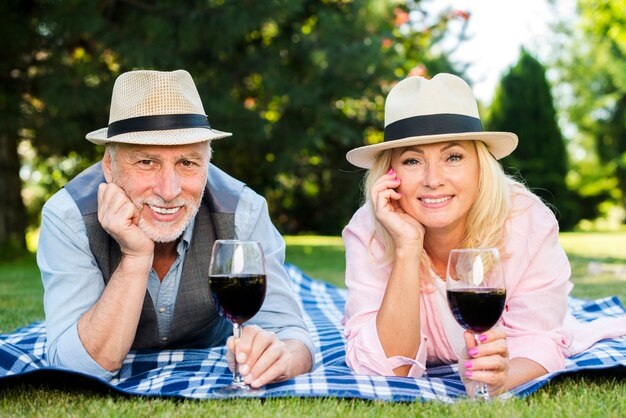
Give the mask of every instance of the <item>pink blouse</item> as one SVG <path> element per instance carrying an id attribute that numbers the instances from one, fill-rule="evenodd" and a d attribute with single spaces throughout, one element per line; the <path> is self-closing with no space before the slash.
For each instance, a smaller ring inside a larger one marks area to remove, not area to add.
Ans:
<path id="1" fill-rule="evenodd" d="M 533 360 L 550 372 L 564 368 L 566 357 L 584 350 L 598 340 L 626 334 L 626 318 L 607 318 L 590 324 L 579 324 L 567 311 L 567 297 L 573 286 L 570 280 L 570 263 L 558 240 L 558 224 L 552 212 L 535 196 L 518 192 L 513 197 L 511 214 L 505 224 L 505 242 L 503 262 L 507 292 L 505 309 L 499 325 L 506 331 L 509 358 L 523 357 Z M 438 308 L 436 293 L 422 292 L 420 304 L 421 330 L 422 340 L 415 359 L 399 356 L 387 358 L 377 334 L 376 319 L 391 271 L 391 264 L 381 265 L 378 261 L 383 253 L 382 245 L 376 238 L 369 244 L 374 231 L 374 216 L 368 203 L 357 211 L 343 232 L 346 254 L 346 283 L 348 294 L 345 310 L 346 363 L 358 374 L 394 376 L 393 369 L 405 365 L 412 365 L 408 377 L 422 376 L 427 364 L 454 363 L 458 361 L 451 342 L 446 335 L 446 330 Z"/>

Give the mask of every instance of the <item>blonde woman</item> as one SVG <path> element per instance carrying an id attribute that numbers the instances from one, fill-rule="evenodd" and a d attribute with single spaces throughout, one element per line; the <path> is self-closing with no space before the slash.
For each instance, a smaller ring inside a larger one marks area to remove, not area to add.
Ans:
<path id="1" fill-rule="evenodd" d="M 558 240 L 558 224 L 550 209 L 520 183 L 506 176 L 497 160 L 511 153 L 517 146 L 518 136 L 507 132 L 482 132 L 475 99 L 468 85 L 460 78 L 449 74 L 440 74 L 429 80 L 419 77 L 410 77 L 396 84 L 387 97 L 385 108 L 385 142 L 351 150 L 346 157 L 354 165 L 368 169 L 364 189 L 366 202 L 355 214 L 343 232 L 346 254 L 346 284 L 349 292 L 345 311 L 346 361 L 355 373 L 420 377 L 430 364 L 458 363 L 460 374 L 471 396 L 478 381 L 487 383 L 492 394 L 498 394 L 542 375 L 564 368 L 565 357 L 585 348 L 597 339 L 626 333 L 626 321 L 620 322 L 615 330 L 597 326 L 576 344 L 572 344 L 574 334 L 567 324 L 574 320 L 567 315 L 567 296 L 572 287 L 569 261 Z M 499 325 L 480 335 L 480 345 L 457 324 L 448 308 L 445 293 L 445 273 L 448 256 L 452 248 L 495 247 L 502 253 L 507 292 L 505 309 Z"/>

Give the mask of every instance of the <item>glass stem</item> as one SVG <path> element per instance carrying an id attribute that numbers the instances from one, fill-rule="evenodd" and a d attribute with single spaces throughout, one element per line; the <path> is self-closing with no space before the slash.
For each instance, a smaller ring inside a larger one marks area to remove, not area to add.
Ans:
<path id="1" fill-rule="evenodd" d="M 245 386 L 244 380 L 239 371 L 239 365 L 236 358 L 236 349 L 242 330 L 242 326 L 234 321 L 233 324 L 233 332 L 235 348 L 234 353 L 234 366 L 233 379 L 233 383 L 240 386 Z"/>
<path id="2" fill-rule="evenodd" d="M 486 383 L 482 382 L 478 382 L 478 384 L 476 388 L 475 397 L 479 399 L 489 400 L 491 398 L 487 387 Z M 478 334 L 474 334 L 474 338 L 477 345 L 481 344 L 479 338 Z"/>

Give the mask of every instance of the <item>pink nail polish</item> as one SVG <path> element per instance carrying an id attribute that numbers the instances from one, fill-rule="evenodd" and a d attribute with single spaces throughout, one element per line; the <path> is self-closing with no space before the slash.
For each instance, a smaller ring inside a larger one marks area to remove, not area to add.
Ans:
<path id="1" fill-rule="evenodd" d="M 467 369 L 471 369 L 472 367 L 472 362 L 468 361 L 464 362 L 464 367 Z"/>
<path id="2" fill-rule="evenodd" d="M 477 356 L 478 354 L 478 349 L 474 347 L 475 348 L 473 348 L 469 350 L 468 349 L 468 354 L 473 357 Z"/>
<path id="3" fill-rule="evenodd" d="M 394 182 L 399 183 L 401 180 L 399 178 L 395 178 L 394 181 Z"/>
<path id="4" fill-rule="evenodd" d="M 488 339 L 487 335 L 483 334 L 481 334 L 478 338 L 480 342 L 484 342 Z"/>
<path id="5" fill-rule="evenodd" d="M 393 168 L 390 168 L 388 172 L 386 173 L 389 175 L 395 174 L 394 173 L 394 172 Z"/>
<path id="6" fill-rule="evenodd" d="M 465 376 L 466 376 L 471 378 L 472 376 L 472 371 L 466 371 L 464 372 Z"/>

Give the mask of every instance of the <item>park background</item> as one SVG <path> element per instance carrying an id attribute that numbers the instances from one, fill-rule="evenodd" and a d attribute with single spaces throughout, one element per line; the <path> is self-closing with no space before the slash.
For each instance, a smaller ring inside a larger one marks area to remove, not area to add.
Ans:
<path id="1" fill-rule="evenodd" d="M 362 171 L 348 164 L 344 155 L 349 149 L 382 140 L 384 98 L 394 83 L 411 74 L 431 77 L 440 72 L 457 73 L 476 88 L 484 129 L 517 132 L 521 142 L 516 152 L 502 161 L 507 172 L 521 179 L 550 205 L 561 225 L 561 241 L 572 263 L 576 297 L 595 298 L 615 294 L 625 301 L 626 248 L 626 10 L 619 0 L 533 0 L 528 2 L 484 0 L 209 0 L 184 2 L 169 0 L 4 0 L 0 10 L 0 150 L 0 333 L 43 319 L 42 289 L 34 259 L 41 208 L 46 200 L 76 174 L 100 158 L 104 149 L 84 140 L 85 133 L 106 126 L 113 82 L 120 73 L 133 69 L 188 70 L 194 77 L 212 127 L 234 133 L 232 137 L 214 142 L 214 163 L 266 197 L 274 223 L 287 240 L 287 259 L 311 275 L 343 287 L 343 248 L 339 233 L 362 202 Z M 405 406 L 297 400 L 201 404 L 95 396 L 91 393 L 19 386 L 1 392 L 2 411 L 10 415 L 120 415 L 124 413 L 194 415 L 210 410 L 219 415 L 275 416 L 297 411 L 309 415 L 404 415 L 413 410 Z M 452 408 L 436 404 L 420 410 L 428 415 L 475 416 L 485 413 L 512 416 L 610 415 L 626 408 L 625 379 L 580 377 L 541 390 L 536 396 L 509 404 Z M 475 44 L 486 36 L 492 43 Z"/>
<path id="2" fill-rule="evenodd" d="M 2 1 L 0 32 L 5 45 L 0 52 L 1 117 L 0 247 L 34 249 L 42 204 L 69 179 L 101 157 L 103 149 L 85 140 L 85 133 L 106 126 L 113 82 L 120 73 L 133 69 L 188 70 L 195 79 L 212 127 L 234 133 L 233 137 L 214 142 L 214 162 L 267 198 L 271 216 L 281 233 L 338 235 L 362 201 L 360 184 L 363 172 L 347 163 L 344 156 L 349 149 L 382 140 L 384 97 L 395 82 L 409 75 L 432 76 L 442 71 L 454 73 L 485 88 L 485 78 L 490 77 L 493 91 L 481 95 L 481 115 L 485 129 L 517 132 L 521 142 L 517 151 L 502 162 L 508 172 L 521 178 L 554 209 L 562 230 L 617 229 L 624 225 L 626 186 L 626 16 L 621 0 L 579 0 L 575 9 L 572 0 L 528 2 L 528 7 L 544 3 L 544 16 L 520 14 L 510 1 L 510 7 L 480 8 L 479 27 L 471 26 L 473 11 L 444 6 L 446 1 L 351 0 L 209 0 L 189 2 L 165 1 Z M 489 32 L 494 43 L 468 52 L 474 39 L 491 26 L 502 30 Z M 525 36 L 533 31 L 532 22 L 547 25 L 542 38 Z M 512 59 L 506 68 L 489 56 Z"/>

